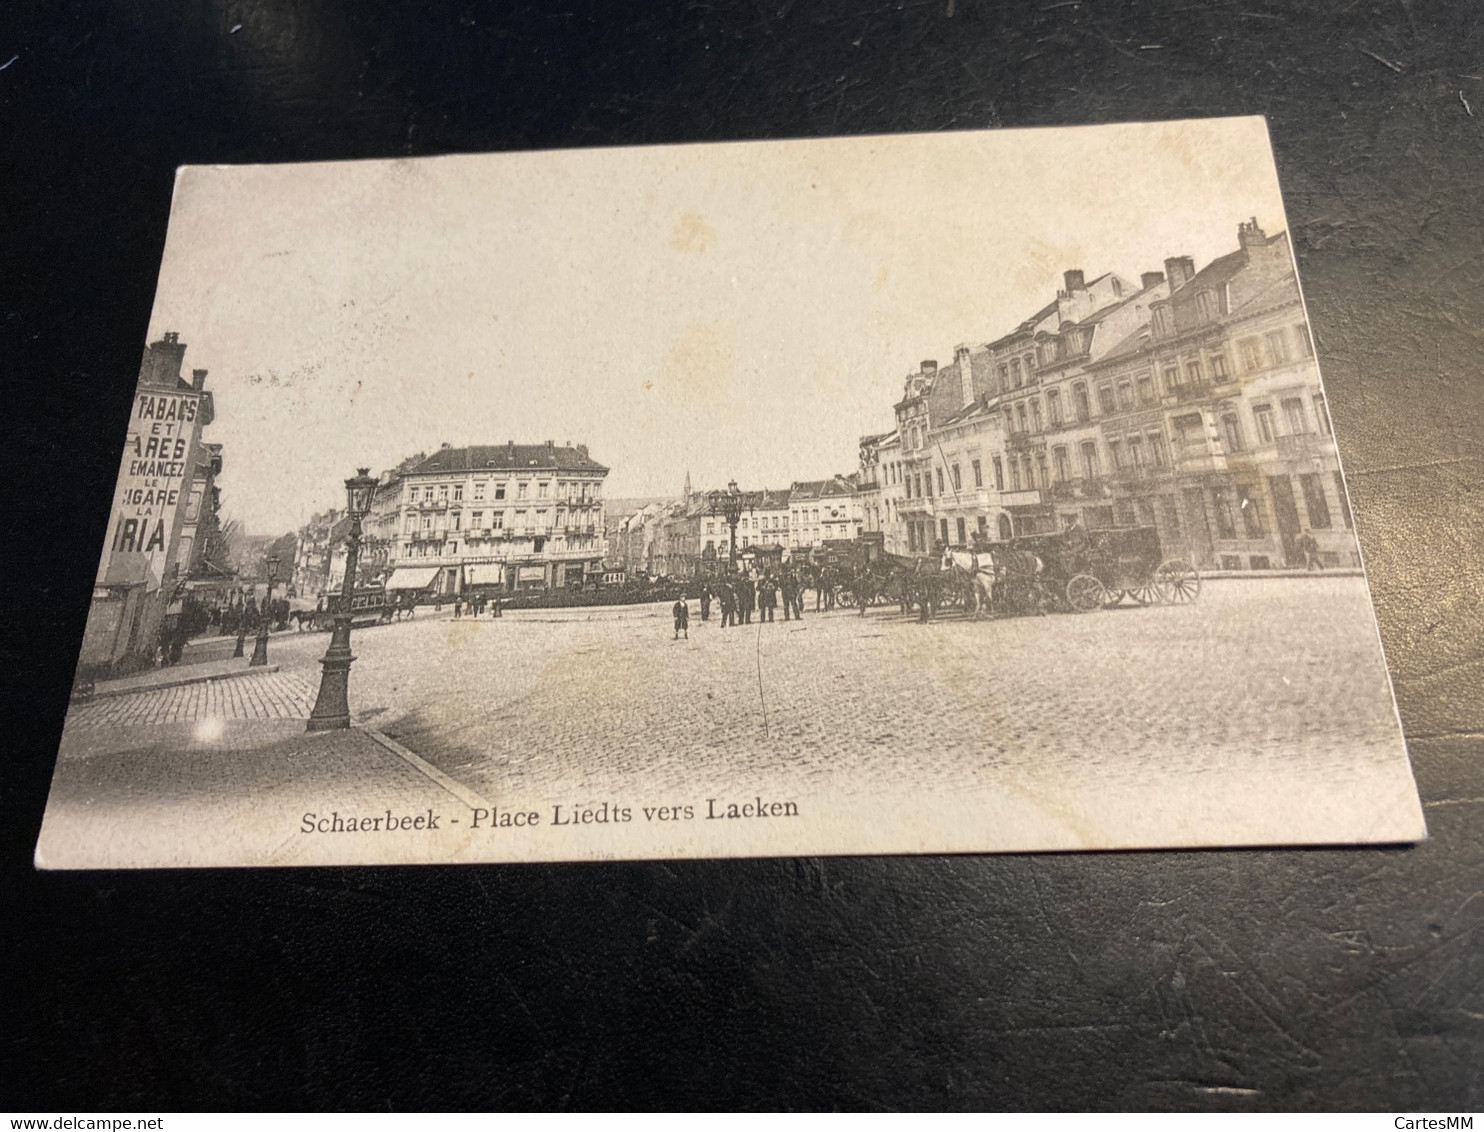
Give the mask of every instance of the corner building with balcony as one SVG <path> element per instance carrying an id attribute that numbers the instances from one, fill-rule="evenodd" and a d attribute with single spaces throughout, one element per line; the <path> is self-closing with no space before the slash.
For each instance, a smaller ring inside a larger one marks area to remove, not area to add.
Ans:
<path id="1" fill-rule="evenodd" d="M 609 470 L 591 458 L 585 445 L 519 445 L 511 441 L 499 446 L 445 447 L 400 472 L 396 533 L 388 587 L 451 597 L 474 588 L 504 591 L 581 586 L 600 570 L 604 552 L 603 482 Z"/>

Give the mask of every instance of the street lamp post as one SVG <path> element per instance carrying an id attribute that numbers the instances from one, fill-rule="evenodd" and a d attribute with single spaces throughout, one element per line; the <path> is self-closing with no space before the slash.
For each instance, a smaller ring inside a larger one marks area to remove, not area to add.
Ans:
<path id="1" fill-rule="evenodd" d="M 246 627 L 245 613 L 246 609 L 245 596 L 239 586 L 237 596 L 238 626 L 233 658 L 241 658 L 244 654 Z"/>
<path id="2" fill-rule="evenodd" d="M 322 660 L 322 678 L 316 701 L 307 725 L 310 732 L 349 728 L 348 677 L 354 657 L 350 649 L 352 613 L 351 604 L 358 564 L 361 535 L 361 519 L 369 511 L 376 480 L 369 476 L 369 468 L 360 468 L 357 475 L 345 481 L 350 526 L 346 536 L 347 554 L 339 604 L 333 615 L 333 630 L 330 644 Z"/>
<path id="3" fill-rule="evenodd" d="M 270 627 L 270 607 L 279 559 L 276 555 L 269 555 L 267 559 L 268 573 L 268 582 L 266 595 L 259 609 L 259 625 L 253 654 L 248 666 L 266 666 L 268 662 L 267 651 Z"/>
<path id="4" fill-rule="evenodd" d="M 717 494 L 715 506 L 729 527 L 729 568 L 731 573 L 735 574 L 737 569 L 737 528 L 745 503 L 745 496 L 739 491 L 737 482 L 733 479 L 729 484 L 727 492 Z"/>

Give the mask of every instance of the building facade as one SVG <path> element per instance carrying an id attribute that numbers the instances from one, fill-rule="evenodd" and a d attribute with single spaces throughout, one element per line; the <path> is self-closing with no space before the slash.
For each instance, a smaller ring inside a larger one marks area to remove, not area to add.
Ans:
<path id="1" fill-rule="evenodd" d="M 1204 569 L 1251 570 L 1299 564 L 1309 538 L 1326 566 L 1359 565 L 1350 515 L 1286 233 L 1268 237 L 1253 220 L 1238 225 L 1238 248 L 1197 272 L 1189 256 L 1166 259 L 1163 271 L 1146 272 L 1137 285 L 1111 273 L 1086 283 L 1082 271 L 1068 271 L 1054 299 L 1003 336 L 980 346 L 960 346 L 950 367 L 928 361 L 907 377 L 896 411 L 896 431 L 862 441 L 862 479 L 870 484 L 868 528 L 882 530 L 886 549 L 909 553 L 1062 530 L 1075 519 L 1089 529 L 1144 525 L 1157 527 L 1167 556 L 1182 556 Z"/>
<path id="2" fill-rule="evenodd" d="M 507 590 L 579 586 L 600 569 L 604 554 L 603 482 L 609 470 L 592 459 L 585 445 L 519 445 L 512 441 L 500 446 L 445 447 L 401 471 L 395 487 L 396 515 L 389 550 L 388 587 L 453 595 L 474 586 Z"/>
<path id="3" fill-rule="evenodd" d="M 213 398 L 205 388 L 207 370 L 196 369 L 189 380 L 180 374 L 186 348 L 176 332 L 168 332 L 145 348 L 138 378 L 122 460 L 79 659 L 79 676 L 107 675 L 151 664 L 158 647 L 163 620 L 183 596 L 189 567 L 198 550 L 195 539 L 185 543 L 188 504 L 204 463 L 210 478 L 211 456 L 202 449 L 202 431 L 213 418 Z"/>

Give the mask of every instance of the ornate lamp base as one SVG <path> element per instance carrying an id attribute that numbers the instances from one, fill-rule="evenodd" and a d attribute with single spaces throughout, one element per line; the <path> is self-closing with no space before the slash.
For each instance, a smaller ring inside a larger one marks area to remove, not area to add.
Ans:
<path id="1" fill-rule="evenodd" d="M 331 642 L 322 660 L 322 677 L 316 701 L 307 725 L 307 731 L 312 732 L 350 728 L 350 714 L 348 700 L 348 676 L 354 657 L 350 650 L 351 618 L 348 614 L 336 614 Z"/>

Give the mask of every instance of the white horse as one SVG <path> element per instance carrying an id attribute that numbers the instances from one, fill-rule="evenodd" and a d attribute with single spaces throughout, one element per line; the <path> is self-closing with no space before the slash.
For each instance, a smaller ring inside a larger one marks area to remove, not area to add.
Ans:
<path id="1" fill-rule="evenodd" d="M 971 616 L 975 619 L 979 618 L 983 609 L 992 605 L 995 585 L 997 580 L 995 563 L 990 553 L 964 550 L 946 550 L 943 557 L 941 569 L 966 576 L 968 584 L 967 592 L 972 603 Z"/>
<path id="2" fill-rule="evenodd" d="M 1038 613 L 1044 613 L 1040 577 L 1045 567 L 1040 557 L 1030 551 L 1009 545 L 996 545 L 979 550 L 949 550 L 944 553 L 943 568 L 968 576 L 970 594 L 974 604 L 972 615 L 977 619 L 984 608 L 999 605 L 1028 607 Z"/>

